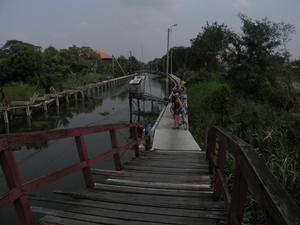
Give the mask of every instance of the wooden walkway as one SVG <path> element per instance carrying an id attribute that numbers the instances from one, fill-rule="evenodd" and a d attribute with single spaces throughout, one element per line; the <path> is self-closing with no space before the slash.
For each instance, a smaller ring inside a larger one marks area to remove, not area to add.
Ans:
<path id="1" fill-rule="evenodd" d="M 4 119 L 4 123 L 8 124 L 11 116 L 16 110 L 25 111 L 28 118 L 31 116 L 33 110 L 38 110 L 42 109 L 46 111 L 49 104 L 55 102 L 56 106 L 59 107 L 60 103 L 59 103 L 61 99 L 65 102 L 69 102 L 69 98 L 73 97 L 77 100 L 81 96 L 82 99 L 86 98 L 94 97 L 96 90 L 99 94 L 99 92 L 104 90 L 108 90 L 113 87 L 120 86 L 136 75 L 135 74 L 128 75 L 112 79 L 83 86 L 74 87 L 73 89 L 68 89 L 50 94 L 46 94 L 42 97 L 38 97 L 39 93 L 36 92 L 30 100 L 26 101 L 14 101 L 10 102 L 7 106 L 0 106 L 0 119 Z"/>
<path id="2" fill-rule="evenodd" d="M 113 171 L 93 170 L 93 174 L 98 174 L 106 177 L 100 182 L 95 184 L 93 189 L 86 188 L 76 192 L 54 191 L 58 194 L 69 195 L 71 200 L 61 199 L 48 199 L 36 197 L 31 197 L 31 199 L 63 203 L 71 206 L 65 211 L 53 210 L 36 207 L 32 207 L 34 213 L 39 213 L 46 214 L 40 221 L 41 224 L 79 224 L 83 225 L 100 224 L 116 224 L 127 225 L 158 224 L 162 225 L 167 224 L 216 224 L 216 220 L 221 219 L 227 219 L 223 202 L 214 202 L 212 199 L 212 190 L 210 186 L 210 178 L 208 174 L 208 163 L 205 159 L 205 153 L 201 151 L 178 150 L 172 151 L 157 150 L 149 152 L 143 151 L 141 156 L 125 163 L 122 167 L 122 171 Z"/>

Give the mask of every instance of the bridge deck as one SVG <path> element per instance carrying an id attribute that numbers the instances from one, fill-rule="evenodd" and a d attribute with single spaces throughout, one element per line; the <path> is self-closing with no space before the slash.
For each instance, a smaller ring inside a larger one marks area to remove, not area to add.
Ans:
<path id="1" fill-rule="evenodd" d="M 40 221 L 43 224 L 120 224 L 124 225 L 151 224 L 216 224 L 216 220 L 221 219 L 226 219 L 226 214 L 224 211 L 224 204 L 220 202 L 214 202 L 212 199 L 212 190 L 210 186 L 210 178 L 208 174 L 208 165 L 205 159 L 205 154 L 201 151 L 188 151 L 190 150 L 177 151 L 156 150 L 149 152 L 142 152 L 141 156 L 130 161 L 124 164 L 121 171 L 112 171 L 108 172 L 93 170 L 94 174 L 105 175 L 105 179 L 96 183 L 94 189 L 83 189 L 77 192 L 72 192 L 56 191 L 57 194 L 62 194 L 71 196 L 70 200 L 63 199 L 47 200 L 68 204 L 71 206 L 63 211 L 32 207 L 34 212 L 46 214 Z"/>

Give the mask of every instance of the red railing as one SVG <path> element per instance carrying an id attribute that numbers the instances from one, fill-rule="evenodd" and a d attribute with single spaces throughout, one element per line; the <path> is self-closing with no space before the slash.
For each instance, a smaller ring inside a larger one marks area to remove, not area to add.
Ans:
<path id="1" fill-rule="evenodd" d="M 13 202 L 19 220 L 21 224 L 35 224 L 34 217 L 31 210 L 27 194 L 32 191 L 73 173 L 79 170 L 82 170 L 86 187 L 91 188 L 94 186 L 94 181 L 92 176 L 91 165 L 113 155 L 116 170 L 121 170 L 121 162 L 119 153 L 129 148 L 134 148 L 136 157 L 139 157 L 139 143 L 146 141 L 146 150 L 150 150 L 150 138 L 147 136 L 142 138 L 138 138 L 137 128 L 147 123 L 141 121 L 140 123 L 130 124 L 116 124 L 96 126 L 68 129 L 28 133 L 10 134 L 0 137 L 0 162 L 9 192 L 0 198 L 0 209 Z M 22 181 L 12 148 L 18 146 L 29 144 L 45 142 L 53 140 L 63 139 L 66 138 L 75 138 L 75 140 L 80 161 L 79 163 L 73 165 L 40 178 L 24 183 Z M 88 158 L 87 150 L 85 143 L 84 136 L 90 134 L 99 133 L 101 132 L 109 132 L 112 149 L 109 151 L 101 154 L 92 158 Z M 118 143 L 116 130 L 130 128 L 133 138 L 132 142 L 119 147 Z"/>
<path id="2" fill-rule="evenodd" d="M 204 148 L 207 153 L 207 158 L 210 161 L 209 172 L 215 174 L 215 178 L 213 183 L 214 187 L 214 198 L 223 200 L 229 214 L 227 224 L 241 224 L 244 216 L 244 210 L 247 194 L 249 189 L 252 195 L 256 201 L 268 224 L 283 224 L 290 225 L 295 224 L 300 224 L 300 210 L 282 186 L 276 179 L 269 169 L 255 151 L 253 147 L 220 127 L 207 125 L 204 130 Z M 223 177 L 226 157 L 226 153 L 232 154 L 235 159 L 235 166 L 234 179 L 231 194 L 228 189 Z"/>

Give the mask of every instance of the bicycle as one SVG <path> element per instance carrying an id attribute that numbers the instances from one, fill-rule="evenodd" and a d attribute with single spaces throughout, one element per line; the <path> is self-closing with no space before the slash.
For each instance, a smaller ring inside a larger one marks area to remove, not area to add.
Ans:
<path id="1" fill-rule="evenodd" d="M 185 131 L 186 129 L 187 131 L 187 124 L 186 115 L 186 111 L 184 107 L 180 110 L 179 114 L 180 118 L 180 126 L 182 125 Z M 173 109 L 171 105 L 170 110 L 173 116 Z"/>
<path id="2" fill-rule="evenodd" d="M 188 108 L 186 98 L 182 96 L 182 99 L 181 99 L 183 106 L 183 107 L 187 112 Z"/>
<path id="3" fill-rule="evenodd" d="M 186 114 L 185 109 L 184 107 L 181 111 L 180 109 L 179 117 L 180 115 L 180 127 L 182 125 L 185 131 L 186 129 L 187 131 L 187 127 Z"/>

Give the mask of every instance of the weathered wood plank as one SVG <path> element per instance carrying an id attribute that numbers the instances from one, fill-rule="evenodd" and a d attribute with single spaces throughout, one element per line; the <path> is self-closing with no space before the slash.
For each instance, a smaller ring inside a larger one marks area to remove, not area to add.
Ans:
<path id="1" fill-rule="evenodd" d="M 144 161 L 131 161 L 127 163 L 124 163 L 124 165 L 128 165 L 137 166 L 142 165 L 140 166 L 156 167 L 160 167 L 169 168 L 167 167 L 176 168 L 183 168 L 198 169 L 205 168 L 206 164 L 205 167 L 203 164 L 197 163 L 180 163 L 165 161 L 154 161 L 156 160 L 150 161 L 146 161 L 146 160 Z"/>
<path id="2" fill-rule="evenodd" d="M 160 188 L 137 187 L 130 187 L 114 185 L 100 184 L 101 185 L 96 185 L 93 189 L 98 191 L 98 190 L 102 192 L 107 191 L 122 193 L 126 193 L 147 194 L 157 195 L 170 196 L 177 196 L 194 197 L 206 196 L 211 197 L 213 192 L 214 191 L 210 188 L 211 189 L 199 190 L 189 190 L 191 191 L 185 190 L 172 190 Z"/>
<path id="3" fill-rule="evenodd" d="M 149 183 L 143 183 L 146 185 L 140 185 L 139 183 L 135 183 L 131 185 L 129 185 L 122 183 L 95 183 L 94 189 L 105 190 L 120 190 L 126 192 L 134 192 L 138 191 L 143 192 L 147 190 L 150 192 L 154 191 L 152 192 L 156 193 L 162 190 L 164 194 L 166 194 L 165 192 L 176 195 L 181 195 L 182 192 L 195 193 L 195 194 L 202 193 L 212 193 L 213 191 L 214 190 L 210 187 L 204 186 L 199 186 L 196 188 L 191 188 L 188 186 L 182 186 L 184 187 L 177 186 L 177 188 L 176 189 L 162 186 L 163 185 L 159 185 L 153 186 L 155 185 L 149 185 Z"/>
<path id="4" fill-rule="evenodd" d="M 70 212 L 90 215 L 95 216 L 103 216 L 111 218 L 115 218 L 128 221 L 128 220 L 133 221 L 137 221 L 147 223 L 153 223 L 155 222 L 161 224 L 161 223 L 178 224 L 215 224 L 214 220 L 198 217 L 183 216 L 173 215 L 169 216 L 169 215 L 160 215 L 158 210 L 155 214 L 145 213 L 140 213 L 132 212 L 128 213 L 127 211 L 121 211 L 115 212 L 117 211 L 104 209 L 100 210 L 90 207 L 71 207 L 66 211 Z"/>
<path id="5" fill-rule="evenodd" d="M 205 175 L 200 175 L 202 176 L 197 175 L 193 176 L 194 175 L 187 175 L 167 174 L 149 174 L 145 175 L 145 173 L 134 173 L 133 176 L 129 177 L 122 177 L 118 179 L 129 179 L 135 181 L 154 182 L 175 182 L 176 180 L 176 183 L 203 183 L 210 184 L 211 180 L 209 176 Z"/>
<path id="6" fill-rule="evenodd" d="M 131 162 L 143 162 L 147 161 L 152 162 L 164 162 L 164 161 L 177 163 L 181 164 L 182 163 L 192 163 L 204 165 L 208 165 L 209 161 L 205 160 L 206 159 L 194 158 L 190 158 L 183 156 L 180 157 L 176 156 L 164 156 L 160 157 L 144 156 L 144 155 L 141 157 L 135 158 L 130 161 Z"/>
<path id="7" fill-rule="evenodd" d="M 192 174 L 196 175 L 197 174 L 204 174 L 209 175 L 208 170 L 208 168 L 192 169 L 186 168 L 182 168 L 174 167 L 176 168 L 170 167 L 171 168 L 157 167 L 140 166 L 128 165 L 124 165 L 123 164 L 122 169 L 127 171 L 129 172 L 133 172 L 138 170 L 141 173 L 145 172 L 147 173 L 151 172 L 152 173 L 156 173 L 175 174 L 182 174 L 182 172 L 187 173 L 192 175 Z"/>
<path id="8" fill-rule="evenodd" d="M 111 178 L 107 178 L 102 181 L 103 184 L 112 184 L 129 186 L 138 187 L 160 188 L 161 188 L 173 190 L 199 190 L 205 188 L 210 188 L 210 184 L 192 183 L 189 184 L 185 183 L 181 183 L 171 182 L 167 183 L 163 182 L 148 182 L 138 181 L 119 179 Z"/>
<path id="9" fill-rule="evenodd" d="M 127 205 L 119 203 L 104 202 L 92 201 L 94 200 L 73 199 L 69 200 L 65 199 L 52 198 L 38 197 L 32 196 L 28 199 L 34 200 L 61 203 L 74 206 L 85 206 L 97 208 L 102 209 L 107 209 L 119 211 L 123 211 L 141 213 L 146 213 L 153 214 L 157 213 L 158 209 L 157 207 L 151 206 Z M 160 208 L 158 212 L 162 215 L 173 215 L 182 216 L 197 217 L 215 219 L 227 219 L 227 213 L 222 210 L 211 211 L 191 210 L 187 209 L 165 208 Z"/>
<path id="10" fill-rule="evenodd" d="M 127 204 L 133 204 L 143 206 L 154 206 L 159 207 L 180 208 L 205 210 L 216 209 L 220 210 L 224 208 L 224 203 L 220 202 L 215 202 L 210 198 L 204 196 L 198 199 L 193 197 L 168 196 L 154 195 L 141 194 L 127 193 L 122 193 L 110 192 L 112 193 L 102 191 L 98 193 L 94 191 L 89 192 L 86 188 L 80 192 L 71 192 L 55 191 L 56 194 L 61 194 L 68 195 L 76 199 L 85 199 L 90 200 L 111 202 Z"/>

